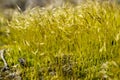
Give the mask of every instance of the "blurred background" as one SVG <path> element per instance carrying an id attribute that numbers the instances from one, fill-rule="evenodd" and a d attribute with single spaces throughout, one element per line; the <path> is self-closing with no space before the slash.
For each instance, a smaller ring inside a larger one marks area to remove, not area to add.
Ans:
<path id="1" fill-rule="evenodd" d="M 22 12 L 26 11 L 27 9 L 31 9 L 35 7 L 38 7 L 46 9 L 46 8 L 49 9 L 50 9 L 64 5 L 65 3 L 69 3 L 73 5 L 75 5 L 82 4 L 80 3 L 87 1 L 85 0 L 0 0 L 0 14 L 6 15 L 4 16 L 10 19 L 13 14 L 13 12 L 17 11 Z"/>
<path id="2" fill-rule="evenodd" d="M 14 13 L 12 12 L 16 10 L 22 12 L 23 12 L 27 10 L 27 9 L 31 9 L 35 7 L 40 7 L 45 9 L 47 9 L 45 8 L 50 9 L 61 6 L 67 3 L 67 4 L 71 4 L 71 6 L 75 6 L 81 4 L 86 3 L 86 1 L 93 1 L 106 2 L 107 1 L 111 3 L 115 2 L 119 3 L 120 1 L 120 0 L 0 0 L 0 13 L 5 14 L 5 16 L 10 17 L 12 17 L 10 16 Z"/>
<path id="3" fill-rule="evenodd" d="M 24 11 L 28 8 L 32 8 L 37 6 L 42 7 L 48 7 L 52 8 L 60 6 L 64 4 L 65 3 L 69 3 L 75 5 L 81 4 L 82 3 L 87 1 L 85 0 L 0 0 L 0 9 L 4 10 L 5 9 L 11 9 L 9 8 L 14 9 L 21 9 L 19 10 Z M 109 2 L 116 1 L 114 0 L 92 0 L 93 1 L 101 1 L 99 2 L 107 1 L 111 1 Z M 118 2 L 120 2 L 120 0 L 116 0 Z M 89 1 L 91 1 L 89 0 L 87 0 Z"/>
<path id="4" fill-rule="evenodd" d="M 3 9 L 8 9 L 9 8 L 14 9 L 18 8 L 22 10 L 23 11 L 27 9 L 28 8 L 32 8 L 37 6 L 42 7 L 53 7 L 51 8 L 56 7 L 57 7 L 62 5 L 67 2 L 68 2 L 74 5 L 80 4 L 81 3 L 86 1 L 84 0 L 0 0 L 0 8 Z"/>

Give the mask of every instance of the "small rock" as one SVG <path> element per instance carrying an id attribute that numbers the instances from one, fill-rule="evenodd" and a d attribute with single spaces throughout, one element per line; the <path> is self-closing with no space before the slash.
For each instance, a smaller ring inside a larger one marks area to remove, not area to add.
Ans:
<path id="1" fill-rule="evenodd" d="M 4 71 L 10 70 L 9 67 L 10 66 L 4 66 L 1 70 L 2 72 L 6 72 Z"/>
<path id="2" fill-rule="evenodd" d="M 26 67 L 26 60 L 23 58 L 19 58 L 18 61 L 19 61 L 21 66 Z"/>

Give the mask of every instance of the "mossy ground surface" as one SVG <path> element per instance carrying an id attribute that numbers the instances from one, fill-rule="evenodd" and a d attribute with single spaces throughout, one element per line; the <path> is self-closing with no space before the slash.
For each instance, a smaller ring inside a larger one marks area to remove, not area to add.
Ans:
<path id="1" fill-rule="evenodd" d="M 10 21 L 8 21 L 2 16 L 0 16 L 0 49 L 6 49 L 5 58 L 9 65 L 11 72 L 15 72 L 23 78 L 23 80 L 105 80 L 120 80 L 120 6 L 116 4 L 92 2 L 89 2 L 82 5 L 74 7 L 66 6 L 49 10 L 44 10 L 36 8 L 26 11 L 23 13 L 15 12 Z M 24 65 L 19 64 L 19 61 L 21 58 L 25 60 Z M 2 64 L 2 60 L 0 63 Z M 17 67 L 13 66 L 17 65 Z"/>

